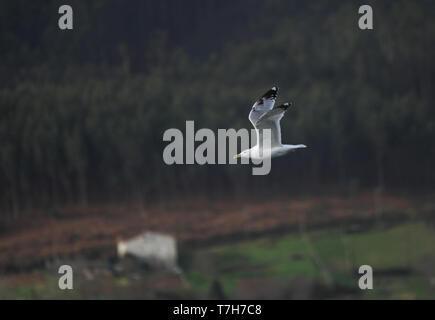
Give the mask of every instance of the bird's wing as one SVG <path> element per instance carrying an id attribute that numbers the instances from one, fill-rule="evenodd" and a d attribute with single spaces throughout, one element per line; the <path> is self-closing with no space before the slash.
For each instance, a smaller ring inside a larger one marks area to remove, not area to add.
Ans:
<path id="1" fill-rule="evenodd" d="M 257 143 L 261 149 L 262 148 L 263 142 L 263 129 L 271 129 L 271 148 L 281 146 L 281 135 L 280 120 L 284 115 L 286 111 L 292 104 L 285 103 L 270 110 L 262 114 L 257 120 L 254 125 L 256 129 L 257 133 Z"/>
<path id="2" fill-rule="evenodd" d="M 274 86 L 258 99 L 254 104 L 249 115 L 249 119 L 255 127 L 255 123 L 259 118 L 262 115 L 266 112 L 272 109 L 275 103 L 278 91 L 278 87 Z"/>

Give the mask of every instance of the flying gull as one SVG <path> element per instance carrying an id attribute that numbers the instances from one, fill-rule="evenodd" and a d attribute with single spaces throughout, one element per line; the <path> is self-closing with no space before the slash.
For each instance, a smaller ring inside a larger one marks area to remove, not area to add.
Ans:
<path id="1" fill-rule="evenodd" d="M 274 107 L 278 91 L 278 87 L 273 87 L 256 101 L 252 107 L 249 117 L 250 121 L 256 130 L 257 134 L 257 144 L 251 148 L 243 151 L 233 157 L 238 158 L 242 158 L 261 159 L 268 154 L 272 158 L 282 156 L 297 149 L 306 148 L 306 145 L 302 144 L 295 145 L 281 144 L 281 134 L 280 121 L 289 107 L 293 105 L 292 103 L 285 103 L 276 107 Z M 264 129 L 270 129 L 270 148 L 263 148 L 263 139 Z"/>

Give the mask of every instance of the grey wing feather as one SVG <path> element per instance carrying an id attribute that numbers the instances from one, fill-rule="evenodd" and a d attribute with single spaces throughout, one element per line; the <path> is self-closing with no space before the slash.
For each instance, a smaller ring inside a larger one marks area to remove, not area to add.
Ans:
<path id="1" fill-rule="evenodd" d="M 260 124 L 261 122 L 270 121 L 280 121 L 281 119 L 284 115 L 286 111 L 287 110 L 283 108 L 282 109 L 281 106 L 278 107 L 264 113 L 256 120 L 255 125 L 256 126 Z"/>
<path id="2" fill-rule="evenodd" d="M 249 119 L 254 126 L 255 126 L 256 121 L 266 112 L 272 109 L 275 103 L 278 91 L 278 87 L 274 86 L 259 98 L 254 104 L 249 115 Z"/>
<path id="3" fill-rule="evenodd" d="M 281 134 L 280 121 L 283 116 L 290 105 L 289 103 L 286 103 L 277 107 L 276 107 L 271 110 L 267 111 L 258 117 L 254 124 L 257 131 L 257 142 L 260 147 L 262 147 L 263 141 L 263 129 L 271 129 L 271 147 L 281 146 Z"/>

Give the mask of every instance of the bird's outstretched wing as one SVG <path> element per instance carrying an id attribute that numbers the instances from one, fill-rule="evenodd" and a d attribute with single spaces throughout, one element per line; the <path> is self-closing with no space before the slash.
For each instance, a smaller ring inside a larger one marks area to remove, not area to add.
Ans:
<path id="1" fill-rule="evenodd" d="M 249 119 L 255 127 L 255 123 L 260 117 L 262 115 L 266 112 L 272 109 L 275 103 L 278 91 L 278 87 L 274 86 L 256 101 L 252 107 L 251 111 L 249 115 Z"/>
<path id="2" fill-rule="evenodd" d="M 284 115 L 286 111 L 293 103 L 285 103 L 281 105 L 276 107 L 275 107 L 270 110 L 265 112 L 255 121 L 254 126 L 257 132 L 257 143 L 261 149 L 262 148 L 263 142 L 263 129 L 271 129 L 271 148 L 277 147 L 281 147 L 281 135 L 280 120 Z"/>

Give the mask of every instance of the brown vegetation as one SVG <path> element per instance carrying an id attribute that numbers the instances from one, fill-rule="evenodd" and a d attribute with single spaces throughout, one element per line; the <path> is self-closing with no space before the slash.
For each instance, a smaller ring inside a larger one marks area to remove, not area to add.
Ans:
<path id="1" fill-rule="evenodd" d="M 434 210 L 434 202 L 432 198 L 414 200 L 393 196 L 384 196 L 375 200 L 371 194 L 367 193 L 351 198 L 332 196 L 321 196 L 306 198 L 277 198 L 266 201 L 256 202 L 209 200 L 176 201 L 163 205 L 154 205 L 146 208 L 136 205 L 122 206 L 66 207 L 61 209 L 58 218 L 41 218 L 11 226 L 0 235 L 0 268 L 6 271 L 20 271 L 59 257 L 71 257 L 77 255 L 82 255 L 91 258 L 115 256 L 115 244 L 118 239 L 131 237 L 146 230 L 152 230 L 174 234 L 181 243 L 188 245 L 200 245 L 216 239 L 228 240 L 233 238 L 280 230 L 286 231 L 298 228 L 301 221 L 309 227 L 323 226 L 346 227 L 350 231 L 361 224 L 375 222 L 377 216 L 382 215 L 382 221 L 412 216 L 417 211 L 421 216 Z"/>

